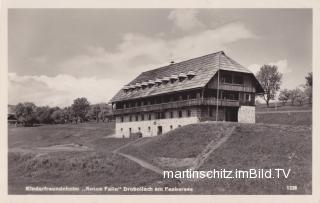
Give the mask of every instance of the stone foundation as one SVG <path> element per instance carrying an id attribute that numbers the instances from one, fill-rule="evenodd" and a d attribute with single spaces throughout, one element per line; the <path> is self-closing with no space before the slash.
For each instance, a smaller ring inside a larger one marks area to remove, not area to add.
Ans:
<path id="1" fill-rule="evenodd" d="M 158 126 L 162 126 L 162 133 L 165 133 L 169 131 L 182 126 L 199 122 L 199 118 L 197 117 L 184 117 L 182 118 L 158 119 L 156 120 L 139 121 L 129 122 L 124 122 L 116 123 L 116 137 L 129 137 L 131 133 L 136 133 L 141 132 L 143 137 L 157 136 L 158 132 Z M 131 132 L 130 131 L 131 128 Z"/>
<path id="2" fill-rule="evenodd" d="M 255 106 L 241 106 L 238 111 L 238 122 L 241 123 L 255 123 Z"/>

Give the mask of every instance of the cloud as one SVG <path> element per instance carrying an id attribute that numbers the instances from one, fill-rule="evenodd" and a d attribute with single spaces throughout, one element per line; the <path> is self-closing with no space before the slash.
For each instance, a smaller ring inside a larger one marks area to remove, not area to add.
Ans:
<path id="1" fill-rule="evenodd" d="M 279 60 L 275 62 L 271 62 L 267 64 L 270 65 L 274 65 L 278 67 L 278 71 L 283 74 L 284 74 L 292 72 L 292 71 L 288 66 L 288 64 L 287 59 L 281 59 L 283 60 Z M 248 66 L 249 70 L 250 70 L 255 74 L 259 71 L 262 66 L 261 64 L 253 64 Z"/>
<path id="2" fill-rule="evenodd" d="M 75 98 L 86 96 L 91 103 L 107 102 L 115 93 L 118 89 L 118 87 L 123 85 L 121 81 L 110 79 L 100 79 L 93 77 L 87 77 L 79 78 L 69 75 L 58 75 L 54 77 L 43 76 L 20 76 L 15 73 L 9 73 L 9 104 L 15 104 L 28 101 L 33 102 L 37 105 L 62 106 L 67 106 L 71 104 Z"/>
<path id="3" fill-rule="evenodd" d="M 222 50 L 226 50 L 227 45 L 238 40 L 256 38 L 256 36 L 241 23 L 237 22 L 224 25 L 215 29 L 209 29 L 199 32 L 187 35 L 183 37 L 174 39 L 166 39 L 162 36 L 148 36 L 137 33 L 128 33 L 123 35 L 122 42 L 117 46 L 115 51 L 109 51 L 102 47 L 87 47 L 87 53 L 73 57 L 59 64 L 58 69 L 63 71 L 64 73 L 81 77 L 88 76 L 97 76 L 98 72 L 100 77 L 111 78 L 121 78 L 124 80 L 132 78 L 141 72 L 162 65 L 168 65 L 172 54 L 174 58 L 187 59 Z"/>
<path id="4" fill-rule="evenodd" d="M 186 31 L 194 29 L 204 28 L 206 26 L 197 18 L 198 12 L 199 11 L 192 9 L 177 9 L 172 11 L 171 11 L 168 17 L 168 19 L 174 22 L 175 26 L 181 29 Z"/>
<path id="5" fill-rule="evenodd" d="M 228 44 L 244 39 L 252 39 L 256 38 L 255 34 L 246 28 L 244 24 L 239 23 L 232 23 L 213 29 L 208 29 L 195 33 L 190 34 L 180 38 L 168 39 L 161 35 L 149 36 L 137 33 L 127 33 L 122 36 L 122 41 L 118 45 L 115 50 L 111 51 L 99 46 L 93 46 L 87 47 L 86 52 L 53 65 L 48 64 L 45 66 L 55 70 L 57 74 L 51 77 L 43 75 L 39 76 L 21 76 L 14 73 L 9 73 L 9 102 L 13 104 L 23 101 L 32 101 L 39 105 L 56 105 L 63 106 L 68 105 L 77 97 L 83 96 L 88 98 L 91 103 L 108 101 L 121 87 L 132 80 L 143 71 L 149 70 L 164 65 L 168 65 L 170 60 L 170 55 L 173 55 L 176 62 L 184 59 L 188 59 L 221 50 L 227 51 Z M 40 58 L 36 62 L 42 63 L 47 60 Z"/>

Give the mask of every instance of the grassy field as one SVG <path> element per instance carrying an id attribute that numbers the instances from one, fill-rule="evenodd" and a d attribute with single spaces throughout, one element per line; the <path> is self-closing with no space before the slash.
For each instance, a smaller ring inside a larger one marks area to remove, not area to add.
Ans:
<path id="1" fill-rule="evenodd" d="M 295 111 L 308 110 L 312 110 L 312 104 L 294 105 L 289 104 L 283 105 L 280 103 L 278 103 L 275 105 L 274 103 L 271 103 L 268 108 L 266 104 L 257 104 L 256 107 L 256 112 L 265 112 L 282 111 Z M 274 107 L 276 106 L 276 108 Z"/>
<path id="2" fill-rule="evenodd" d="M 230 128 L 236 127 L 230 138 L 212 153 L 204 163 L 199 170 L 225 169 L 276 168 L 292 169 L 288 179 L 241 179 L 236 180 L 224 179 L 189 181 L 166 181 L 159 175 L 142 167 L 134 162 L 113 153 L 113 150 L 132 142 L 136 139 L 118 139 L 111 136 L 114 132 L 114 123 L 66 125 L 47 125 L 36 127 L 9 127 L 8 133 L 9 139 L 8 170 L 9 194 L 26 194 L 25 186 L 90 186 L 94 187 L 103 186 L 115 187 L 120 186 L 160 186 L 192 187 L 195 194 L 311 194 L 311 119 L 301 117 L 301 113 L 295 117 L 289 116 L 280 118 L 287 123 L 272 124 L 279 118 L 279 113 L 258 114 L 257 121 L 263 123 L 257 124 L 218 123 L 211 122 L 194 124 L 182 127 L 163 135 L 150 138 L 144 138 L 120 151 L 132 155 L 155 165 L 163 169 L 185 169 L 190 167 L 210 142 L 215 142 L 226 136 Z M 297 186 L 297 191 L 289 191 L 285 188 L 289 185 Z M 107 194 L 98 192 L 82 192 L 79 194 Z M 308 117 L 312 112 L 305 112 Z"/>
<path id="3" fill-rule="evenodd" d="M 127 186 L 142 186 L 158 181 L 161 177 L 124 158 L 113 154 L 112 151 L 117 148 L 134 140 L 126 139 L 108 138 L 108 136 L 114 132 L 114 124 L 102 124 L 57 125 L 50 125 L 38 127 L 26 128 L 9 128 L 9 144 L 8 167 L 9 194 L 26 194 L 25 186 L 92 186 L 96 187 L 101 186 L 110 186 L 114 187 L 126 185 Z M 93 194 L 96 192 L 85 192 L 84 194 Z"/>
<path id="4" fill-rule="evenodd" d="M 279 112 L 275 113 L 273 112 L 271 113 L 270 111 L 270 113 L 256 114 L 256 123 L 276 124 L 295 125 L 305 125 L 309 126 L 312 125 L 312 112 Z"/>

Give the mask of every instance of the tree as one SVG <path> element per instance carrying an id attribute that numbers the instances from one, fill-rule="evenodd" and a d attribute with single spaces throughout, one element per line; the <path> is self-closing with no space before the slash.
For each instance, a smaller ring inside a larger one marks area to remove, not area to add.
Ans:
<path id="1" fill-rule="evenodd" d="M 110 115 L 112 110 L 111 109 L 111 105 L 109 105 L 105 103 L 101 103 L 100 105 L 99 103 L 101 111 L 99 115 L 100 119 L 104 120 L 103 121 L 104 123 L 108 115 Z"/>
<path id="2" fill-rule="evenodd" d="M 35 111 L 36 113 L 36 108 L 37 108 L 35 104 L 30 102 L 26 102 L 24 103 L 20 103 L 16 106 L 15 111 L 16 117 L 17 115 L 17 120 L 22 123 L 23 123 L 24 126 L 33 126 L 36 121 L 36 116 Z"/>
<path id="3" fill-rule="evenodd" d="M 40 123 L 48 124 L 53 123 L 53 120 L 51 119 L 51 115 L 54 110 L 54 109 L 51 108 L 47 106 L 43 106 L 41 107 L 37 107 L 36 109 L 36 113 L 35 111 L 37 121 Z"/>
<path id="4" fill-rule="evenodd" d="M 312 85 L 313 83 L 312 72 L 309 72 L 307 76 L 305 77 L 306 81 L 305 89 L 304 92 L 306 97 L 308 97 L 309 103 L 312 103 Z"/>
<path id="5" fill-rule="evenodd" d="M 94 116 L 95 118 L 97 123 L 99 123 L 99 115 L 101 111 L 99 104 L 95 105 L 94 104 L 93 110 Z"/>
<path id="6" fill-rule="evenodd" d="M 302 105 L 306 98 L 306 97 L 305 93 L 301 90 L 302 89 L 296 88 L 296 96 L 297 94 L 296 101 L 301 105 Z"/>
<path id="7" fill-rule="evenodd" d="M 296 100 L 300 93 L 299 91 L 301 90 L 298 88 L 294 88 L 296 89 L 290 90 L 290 96 L 291 104 L 294 105 Z"/>
<path id="8" fill-rule="evenodd" d="M 309 72 L 307 76 L 305 77 L 306 81 L 306 85 L 312 87 L 313 77 L 312 76 L 312 72 Z"/>
<path id="9" fill-rule="evenodd" d="M 52 114 L 51 117 L 55 124 L 60 124 L 65 123 L 65 116 L 63 110 L 59 109 L 55 110 Z"/>
<path id="10" fill-rule="evenodd" d="M 274 65 L 263 65 L 260 69 L 256 76 L 256 77 L 262 86 L 264 90 L 264 94 L 263 97 L 266 102 L 266 103 L 269 108 L 269 101 L 275 97 L 276 93 L 280 88 L 281 83 L 282 75 L 278 70 L 278 67 Z"/>
<path id="11" fill-rule="evenodd" d="M 90 104 L 87 99 L 88 98 L 82 97 L 74 100 L 72 106 L 71 106 L 73 111 L 76 118 L 82 120 L 80 121 L 84 121 L 86 119 L 86 115 L 90 107 Z"/>
<path id="12" fill-rule="evenodd" d="M 285 90 L 281 90 L 279 96 L 278 95 L 278 100 L 282 102 L 282 105 L 285 105 L 289 99 L 290 97 L 290 91 L 287 89 L 283 89 Z"/>
<path id="13" fill-rule="evenodd" d="M 63 109 L 64 117 L 65 121 L 68 123 L 72 122 L 72 121 L 75 116 L 75 115 L 73 111 L 72 107 L 66 107 Z"/>

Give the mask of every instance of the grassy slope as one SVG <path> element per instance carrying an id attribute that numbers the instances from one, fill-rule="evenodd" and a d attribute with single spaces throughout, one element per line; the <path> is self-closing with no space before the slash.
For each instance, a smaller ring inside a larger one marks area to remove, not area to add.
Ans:
<path id="1" fill-rule="evenodd" d="M 141 167 L 135 163 L 121 157 L 112 155 L 112 151 L 122 145 L 132 141 L 131 139 L 104 138 L 109 134 L 113 133 L 114 128 L 113 124 L 81 124 L 79 125 L 62 125 L 58 126 L 54 125 L 45 126 L 30 128 L 13 128 L 9 129 L 9 151 L 13 148 L 28 149 L 28 152 L 9 152 L 8 158 L 8 166 L 9 172 L 8 177 L 10 194 L 25 194 L 24 186 L 65 186 L 119 186 L 117 185 L 136 186 L 147 185 L 160 179 L 161 177 Z M 83 152 L 79 151 L 43 153 L 38 151 L 36 147 L 40 147 L 67 143 L 74 143 L 90 147 L 92 150 Z"/>
<path id="2" fill-rule="evenodd" d="M 107 186 L 113 187 L 122 186 L 134 186 L 136 187 L 148 185 L 161 179 L 161 176 L 141 167 L 135 163 L 119 156 L 114 156 L 110 153 L 96 152 L 79 152 L 75 153 L 70 152 L 66 153 L 60 153 L 48 154 L 40 156 L 36 156 L 33 154 L 29 154 L 9 153 L 9 194 L 23 194 L 27 193 L 24 189 L 25 186 L 71 186 L 81 187 L 88 186 L 92 187 Z"/>
<path id="3" fill-rule="evenodd" d="M 227 129 L 234 124 L 229 123 L 224 125 L 213 123 L 199 123 L 185 126 L 174 130 L 160 136 L 145 139 L 121 150 L 122 152 L 133 155 L 150 162 L 161 167 L 161 163 L 160 163 L 158 158 L 161 157 L 182 159 L 187 158 L 195 158 L 205 147 L 209 142 L 213 140 L 217 140 L 224 136 Z"/>
<path id="4" fill-rule="evenodd" d="M 184 186 L 193 186 L 198 193 L 215 194 L 284 194 L 288 193 L 297 194 L 311 194 L 312 166 L 311 131 L 310 127 L 304 127 L 265 125 L 239 125 L 229 139 L 219 148 L 212 154 L 206 162 L 199 170 L 227 169 L 233 169 L 268 168 L 282 168 L 286 169 L 291 168 L 291 173 L 288 179 L 223 179 L 205 180 L 197 182 L 185 183 Z M 286 190 L 286 185 L 298 185 L 298 191 L 290 191 Z"/>
<path id="5" fill-rule="evenodd" d="M 277 105 L 277 109 L 275 109 L 275 104 L 271 103 L 269 107 L 266 106 L 266 104 L 257 104 L 256 106 L 256 110 L 257 112 L 261 112 L 284 111 L 291 111 L 308 110 L 312 110 L 312 105 L 310 104 L 305 104 L 301 106 L 299 105 L 292 105 L 289 103 L 288 103 L 285 105 L 283 105 L 279 103 Z"/>
<path id="6" fill-rule="evenodd" d="M 279 124 L 301 125 L 312 125 L 312 113 L 310 112 L 290 112 L 286 113 L 272 113 L 256 114 L 256 122 L 259 123 Z"/>
<path id="7" fill-rule="evenodd" d="M 165 135 L 159 137 L 151 138 L 125 149 L 125 153 L 130 153 L 140 158 L 154 163 L 159 166 L 157 161 L 159 157 L 172 157 L 179 158 L 194 157 L 199 154 L 206 144 L 217 135 L 218 129 L 222 130 L 233 125 L 237 127 L 230 138 L 211 154 L 209 158 L 199 170 L 203 170 L 224 169 L 228 170 L 258 168 L 256 169 L 269 168 L 292 169 L 289 179 L 274 179 L 252 180 L 247 179 L 237 180 L 226 179 L 218 180 L 207 180 L 195 182 L 184 182 L 179 186 L 184 187 L 194 187 L 195 193 L 204 194 L 280 194 L 288 193 L 297 194 L 311 194 L 311 156 L 312 152 L 311 148 L 312 144 L 311 139 L 311 128 L 307 126 L 275 125 L 265 124 L 238 124 L 222 123 L 218 124 L 210 123 L 202 123 L 182 127 Z M 298 191 L 286 191 L 286 185 L 298 185 Z"/>

